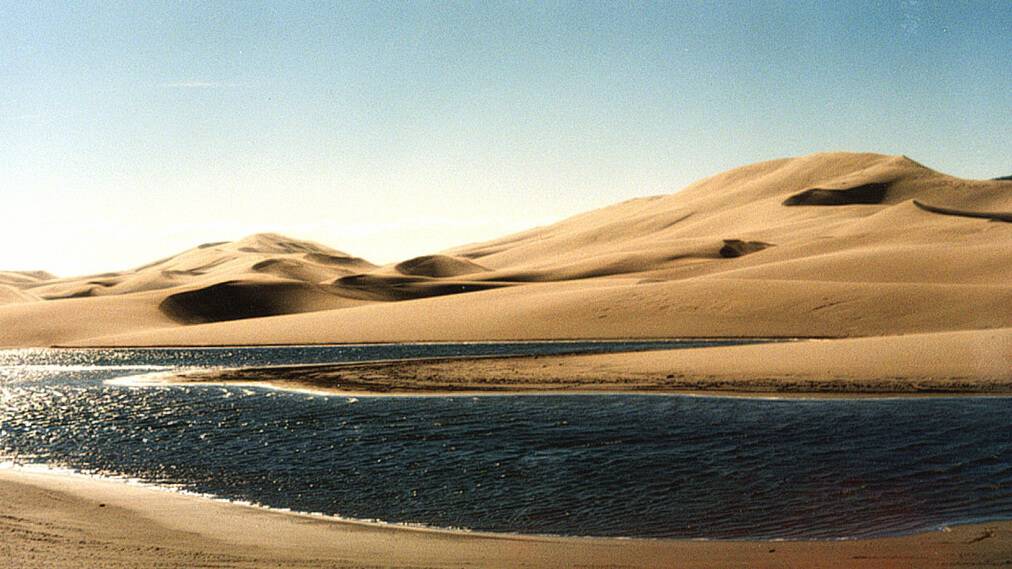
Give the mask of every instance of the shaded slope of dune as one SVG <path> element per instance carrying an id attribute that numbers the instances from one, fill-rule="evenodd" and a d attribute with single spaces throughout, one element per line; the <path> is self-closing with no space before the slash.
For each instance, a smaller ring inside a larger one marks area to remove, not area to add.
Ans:
<path id="1" fill-rule="evenodd" d="M 724 240 L 724 244 L 719 251 L 720 256 L 726 258 L 734 258 L 761 251 L 771 246 L 771 244 L 758 241 L 744 241 L 736 239 Z"/>
<path id="2" fill-rule="evenodd" d="M 381 302 L 397 301 L 458 294 L 488 290 L 510 285 L 510 283 L 469 281 L 458 279 L 441 279 L 426 277 L 379 274 L 359 274 L 338 278 L 331 283 L 333 293 L 347 298 Z"/>
<path id="3" fill-rule="evenodd" d="M 889 185 L 885 183 L 870 182 L 849 188 L 837 189 L 830 189 L 814 188 L 805 190 L 784 200 L 783 205 L 789 206 L 810 205 L 825 206 L 870 204 L 881 204 L 885 198 Z"/>
<path id="4" fill-rule="evenodd" d="M 924 211 L 946 215 L 984 219 L 995 221 L 1012 222 L 1012 213 L 1008 212 L 980 212 L 934 206 L 923 203 L 917 200 L 913 200 L 913 204 Z"/>
<path id="5" fill-rule="evenodd" d="M 226 321 L 341 308 L 362 304 L 346 300 L 326 292 L 318 287 L 297 282 L 271 282 L 227 281 L 194 290 L 176 293 L 168 296 L 159 304 L 159 309 L 175 321 L 186 324 Z"/>

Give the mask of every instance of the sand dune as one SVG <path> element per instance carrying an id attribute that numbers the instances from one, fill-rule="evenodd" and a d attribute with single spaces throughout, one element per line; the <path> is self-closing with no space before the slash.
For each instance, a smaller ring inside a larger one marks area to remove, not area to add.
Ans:
<path id="1" fill-rule="evenodd" d="M 0 305 L 36 301 L 41 299 L 31 294 L 16 287 L 4 284 L 0 284 Z"/>
<path id="2" fill-rule="evenodd" d="M 72 297 L 111 296 L 188 286 L 207 286 L 229 280 L 259 279 L 262 274 L 271 274 L 283 279 L 315 283 L 374 267 L 365 261 L 318 244 L 271 234 L 258 234 L 233 242 L 204 244 L 174 256 L 156 261 L 133 270 L 74 278 L 52 279 L 34 284 L 29 289 L 42 298 L 53 299 Z"/>
<path id="3" fill-rule="evenodd" d="M 850 153 L 827 153 L 753 164 L 707 178 L 673 194 L 635 199 L 576 216 L 550 226 L 381 267 L 321 245 L 270 234 L 255 235 L 239 241 L 207 244 L 135 270 L 66 279 L 0 274 L 0 282 L 31 297 L 0 306 L 0 344 L 194 344 L 677 336 L 866 336 L 1012 327 L 1012 225 L 1000 222 L 1012 207 L 1012 180 L 962 180 L 932 170 L 905 157 Z M 37 319 L 62 319 L 72 322 L 93 318 L 107 324 L 67 325 L 37 323 Z M 129 318 L 115 314 L 121 303 Z"/>
<path id="4" fill-rule="evenodd" d="M 394 268 L 401 274 L 439 278 L 446 277 L 453 277 L 488 271 L 485 267 L 466 259 L 444 255 L 429 255 L 411 259 L 397 264 Z"/>
<path id="5" fill-rule="evenodd" d="M 55 276 L 45 271 L 0 271 L 0 284 L 4 284 L 14 286 L 32 286 L 42 282 L 55 279 Z"/>
<path id="6" fill-rule="evenodd" d="M 477 293 L 362 306 L 340 310 L 174 328 L 90 338 L 81 345 L 181 345 L 313 343 L 323 337 L 335 342 L 490 340 L 721 336 L 803 336 L 836 337 L 918 333 L 927 331 L 966 330 L 1008 327 L 1012 291 L 1006 287 L 933 285 L 902 283 L 850 283 L 783 281 L 752 279 L 696 279 L 689 281 L 642 282 L 635 280 L 588 279 L 583 281 L 524 285 Z"/>
<path id="7" fill-rule="evenodd" d="M 45 301 L 0 305 L 0 346 L 46 346 L 70 343 L 83 338 L 99 337 L 133 331 L 151 332 L 166 327 L 179 327 L 179 325 L 161 312 L 157 307 L 163 296 L 155 292 L 115 296 Z"/>
<path id="8" fill-rule="evenodd" d="M 74 340 L 83 337 L 135 330 L 150 330 L 189 324 L 356 306 L 363 302 L 331 295 L 324 283 L 335 278 L 376 267 L 366 261 L 318 244 L 270 234 L 259 234 L 234 242 L 208 243 L 132 270 L 68 278 L 58 278 L 45 273 L 0 273 L 5 282 L 17 282 L 0 290 L 0 304 L 18 304 L 0 315 L 0 345 L 46 345 Z M 7 288 L 18 286 L 14 293 Z"/>

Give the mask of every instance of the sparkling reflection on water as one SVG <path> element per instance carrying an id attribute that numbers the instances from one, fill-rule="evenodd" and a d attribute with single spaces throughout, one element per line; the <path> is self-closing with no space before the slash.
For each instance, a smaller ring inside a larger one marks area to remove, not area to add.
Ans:
<path id="1" fill-rule="evenodd" d="M 707 538 L 839 538 L 903 533 L 957 522 L 1012 518 L 1012 400 L 1004 398 L 837 400 L 770 400 L 631 395 L 349 398 L 241 387 L 201 386 L 136 388 L 104 384 L 105 379 L 178 368 L 344 361 L 404 357 L 610 349 L 621 346 L 597 344 L 473 344 L 195 350 L 0 350 L 0 459 L 70 468 L 84 472 L 127 477 L 274 507 L 401 523 L 542 534 Z"/>

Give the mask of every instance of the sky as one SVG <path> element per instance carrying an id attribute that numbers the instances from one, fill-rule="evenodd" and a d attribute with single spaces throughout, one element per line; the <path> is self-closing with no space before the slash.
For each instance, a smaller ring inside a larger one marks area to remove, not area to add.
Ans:
<path id="1" fill-rule="evenodd" d="M 3 0 L 0 8 L 0 270 L 46 269 L 64 276 L 127 269 L 200 244 L 269 231 L 317 241 L 376 262 L 392 262 L 537 226 L 637 196 L 674 192 L 697 179 L 755 161 L 842 149 L 906 155 L 930 167 L 962 178 L 988 178 L 1012 173 L 1012 4 L 1005 1 L 753 2 L 266 2 L 54 2 Z"/>

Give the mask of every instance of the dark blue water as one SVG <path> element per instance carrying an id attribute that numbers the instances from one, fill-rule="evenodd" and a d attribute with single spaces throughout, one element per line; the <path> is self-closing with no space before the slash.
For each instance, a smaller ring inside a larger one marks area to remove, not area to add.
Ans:
<path id="1" fill-rule="evenodd" d="M 485 530 L 547 534 L 700 538 L 834 538 L 897 534 L 962 522 L 1012 518 L 1012 399 L 1000 398 L 776 400 L 627 395 L 351 398 L 221 386 L 127 387 L 102 383 L 115 377 L 184 366 L 255 365 L 476 354 L 615 349 L 617 344 L 475 344 L 203 350 L 0 351 L 0 459 L 72 468 L 79 471 L 129 477 L 263 505 L 356 518 Z"/>

